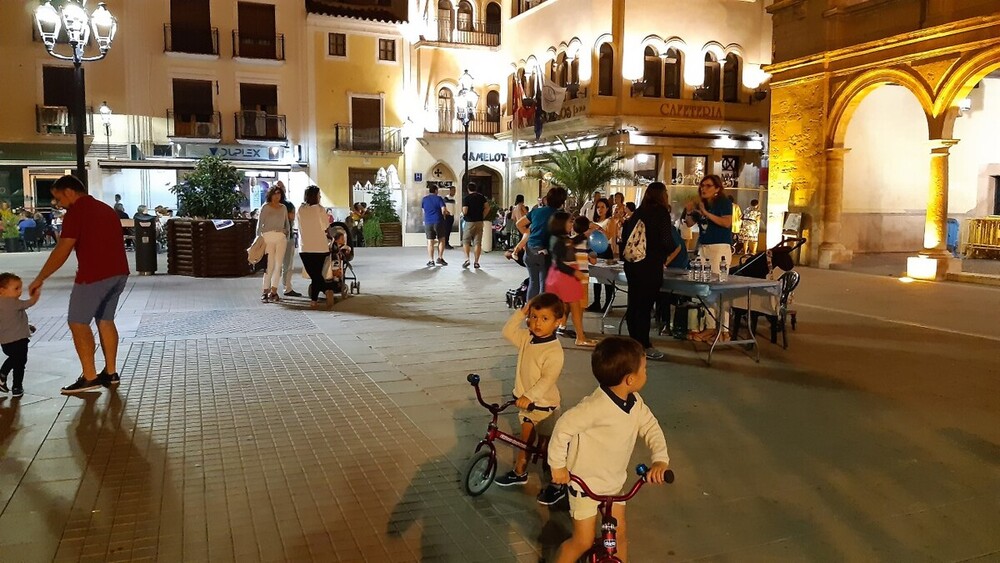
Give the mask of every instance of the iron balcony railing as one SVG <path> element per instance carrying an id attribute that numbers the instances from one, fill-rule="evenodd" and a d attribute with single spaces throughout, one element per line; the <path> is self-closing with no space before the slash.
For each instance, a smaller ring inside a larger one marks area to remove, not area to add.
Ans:
<path id="1" fill-rule="evenodd" d="M 500 132 L 501 113 L 499 106 L 482 111 L 473 111 L 473 118 L 469 124 L 469 134 L 475 134 L 493 135 Z M 438 132 L 447 133 L 464 133 L 464 127 L 458 113 L 454 109 L 446 108 L 438 108 L 437 112 L 438 126 Z"/>
<path id="2" fill-rule="evenodd" d="M 261 111 L 245 110 L 235 113 L 236 125 L 236 139 L 286 141 L 286 115 L 272 115 Z"/>
<path id="3" fill-rule="evenodd" d="M 233 54 L 234 58 L 243 58 L 273 60 L 282 61 L 285 59 L 284 47 L 284 34 L 279 34 L 265 37 L 246 35 L 248 34 L 240 35 L 239 30 L 233 30 L 232 34 L 233 40 Z"/>
<path id="4" fill-rule="evenodd" d="M 77 121 L 71 109 L 66 106 L 54 106 L 36 105 L 36 131 L 41 134 L 52 135 L 75 135 L 77 131 Z M 84 135 L 93 135 L 93 108 L 88 105 L 84 119 Z"/>
<path id="5" fill-rule="evenodd" d="M 222 134 L 221 115 L 219 111 L 208 112 L 184 111 L 173 109 L 167 109 L 167 136 L 177 138 L 216 139 L 221 139 Z"/>
<path id="6" fill-rule="evenodd" d="M 334 150 L 345 151 L 370 152 L 402 153 L 402 143 L 401 129 L 384 127 L 374 128 L 356 128 L 349 125 L 335 124 Z"/>
<path id="7" fill-rule="evenodd" d="M 494 47 L 500 45 L 501 33 L 501 26 L 499 22 L 470 21 L 459 17 L 457 21 L 451 18 L 427 18 L 427 30 L 424 35 L 426 40 L 460 44 Z"/>
<path id="8" fill-rule="evenodd" d="M 164 51 L 190 54 L 219 55 L 219 35 L 218 28 L 191 27 L 175 26 L 169 23 L 164 25 Z"/>

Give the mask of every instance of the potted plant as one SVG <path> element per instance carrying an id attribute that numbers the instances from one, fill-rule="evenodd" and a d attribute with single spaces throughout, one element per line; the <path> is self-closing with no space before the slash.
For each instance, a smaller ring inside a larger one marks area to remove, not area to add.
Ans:
<path id="1" fill-rule="evenodd" d="M 584 148 L 578 144 L 575 149 L 571 149 L 563 138 L 559 137 L 562 148 L 548 151 L 544 155 L 545 161 L 529 169 L 528 176 L 544 180 L 555 186 L 564 187 L 576 204 L 572 205 L 567 201 L 568 208 L 574 208 L 592 196 L 593 192 L 615 180 L 633 180 L 633 174 L 623 169 L 619 164 L 626 158 L 613 148 L 601 146 L 596 143 L 592 147 Z"/>
<path id="2" fill-rule="evenodd" d="M 193 171 L 170 190 L 178 196 L 178 215 L 184 218 L 168 220 L 166 228 L 168 240 L 168 274 L 202 277 L 241 276 L 253 272 L 246 259 L 246 249 L 252 244 L 257 224 L 253 221 L 236 218 L 239 207 L 245 199 L 239 188 L 243 175 L 219 157 L 209 156 L 199 160 Z"/>
<path id="3" fill-rule="evenodd" d="M 381 168 L 377 175 L 363 228 L 366 244 L 370 246 L 402 246 L 402 228 L 400 218 L 395 207 L 395 203 L 391 198 L 391 190 L 386 172 Z"/>
<path id="4" fill-rule="evenodd" d="M 493 227 L 493 223 L 499 215 L 504 212 L 500 204 L 495 199 L 491 198 L 487 200 L 490 211 L 484 216 L 483 227 L 483 233 L 482 246 L 483 252 L 491 252 L 493 248 L 494 234 Z"/>
<path id="5" fill-rule="evenodd" d="M 6 252 L 19 252 L 23 250 L 19 227 L 19 216 L 10 209 L 0 209 L 0 220 L 2 220 L 2 233 Z"/>

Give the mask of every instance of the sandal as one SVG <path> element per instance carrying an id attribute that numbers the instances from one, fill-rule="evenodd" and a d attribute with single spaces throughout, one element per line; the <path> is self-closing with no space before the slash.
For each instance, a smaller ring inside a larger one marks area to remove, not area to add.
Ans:
<path id="1" fill-rule="evenodd" d="M 585 340 L 576 340 L 575 342 L 576 346 L 583 347 L 587 347 L 591 348 L 596 347 L 598 341 L 591 339 Z"/>
<path id="2" fill-rule="evenodd" d="M 266 291 L 262 293 L 260 300 L 263 303 L 269 303 L 269 293 Z"/>
<path id="3" fill-rule="evenodd" d="M 475 269 L 480 269 L 481 267 L 479 263 L 477 262 L 473 264 Z"/>
<path id="4" fill-rule="evenodd" d="M 268 301 L 274 303 L 280 302 L 280 298 L 276 292 L 271 292 L 268 296 Z"/>

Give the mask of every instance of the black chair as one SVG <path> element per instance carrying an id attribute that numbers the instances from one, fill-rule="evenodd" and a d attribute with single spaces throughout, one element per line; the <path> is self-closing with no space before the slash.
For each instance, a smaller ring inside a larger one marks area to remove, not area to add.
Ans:
<path id="1" fill-rule="evenodd" d="M 41 235 L 40 229 L 37 226 L 25 228 L 22 238 L 27 251 L 37 251 L 39 248 L 39 243 Z"/>
<path id="2" fill-rule="evenodd" d="M 800 281 L 800 274 L 795 271 L 787 271 L 779 279 L 781 286 L 778 308 L 776 314 L 770 314 L 758 311 L 749 311 L 749 331 L 756 332 L 758 320 L 762 315 L 769 321 L 771 329 L 770 342 L 776 345 L 778 332 L 782 333 L 782 345 L 785 350 L 788 346 L 786 320 L 790 316 L 793 329 L 796 322 L 796 312 L 788 309 L 790 295 L 796 288 Z M 733 308 L 733 318 L 734 336 L 741 327 L 743 317 L 748 314 L 747 309 Z"/>

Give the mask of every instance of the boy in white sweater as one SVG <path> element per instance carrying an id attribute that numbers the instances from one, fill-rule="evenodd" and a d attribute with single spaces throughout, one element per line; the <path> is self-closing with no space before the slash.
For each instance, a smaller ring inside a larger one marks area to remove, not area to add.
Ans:
<path id="1" fill-rule="evenodd" d="M 592 370 L 601 386 L 562 415 L 556 424 L 549 444 L 547 458 L 551 468 L 553 483 L 565 484 L 570 482 L 570 472 L 582 479 L 595 494 L 605 496 L 618 495 L 627 477 L 627 468 L 638 436 L 642 436 L 652 453 L 652 466 L 647 475 L 648 482 L 662 483 L 669 464 L 666 441 L 657 420 L 638 394 L 647 381 L 645 352 L 638 342 L 629 338 L 611 337 L 599 343 L 592 354 Z M 593 545 L 598 503 L 570 485 L 570 515 L 573 521 L 573 535 L 560 546 L 556 563 L 571 563 L 576 561 Z M 627 541 L 624 503 L 614 503 L 612 512 L 617 521 L 617 557 L 627 562 Z"/>
<path id="2" fill-rule="evenodd" d="M 516 406 L 520 409 L 519 416 L 522 425 L 521 439 L 530 446 L 538 437 L 550 434 L 554 411 L 559 407 L 560 397 L 556 382 L 563 368 L 564 352 L 555 332 L 565 317 L 565 305 L 559 297 L 550 293 L 542 293 L 534 298 L 509 318 L 502 331 L 503 336 L 518 349 L 518 355 L 513 395 L 517 399 Z M 524 485 L 527 481 L 527 453 L 520 449 L 513 470 L 497 478 L 496 483 L 500 486 Z M 539 503 L 551 504 L 566 493 L 559 488 L 543 490 L 539 497 Z M 526 329 L 524 323 L 526 316 L 528 321 Z M 527 410 L 532 403 L 535 408 Z"/>

